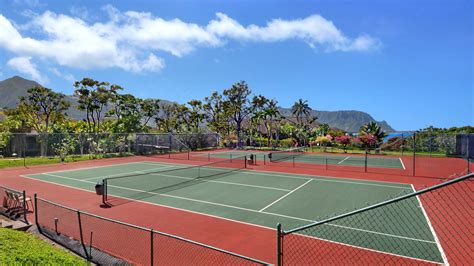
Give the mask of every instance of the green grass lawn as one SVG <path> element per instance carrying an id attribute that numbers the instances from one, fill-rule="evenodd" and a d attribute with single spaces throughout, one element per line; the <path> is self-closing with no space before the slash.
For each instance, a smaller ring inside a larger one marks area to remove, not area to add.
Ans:
<path id="1" fill-rule="evenodd" d="M 26 158 L 0 158 L 0 169 L 3 168 L 24 166 L 28 166 L 50 164 L 54 164 L 61 163 L 60 157 L 28 157 Z M 67 156 L 64 162 L 73 162 L 89 160 L 93 160 L 105 158 L 120 157 L 127 156 L 131 156 L 131 154 L 126 153 L 124 154 L 108 154 L 94 155 L 96 156 L 90 155 L 79 155 Z"/>
<path id="2" fill-rule="evenodd" d="M 89 265 L 86 261 L 65 251 L 55 247 L 40 239 L 36 236 L 30 233 L 17 231 L 0 227 L 0 265 Z"/>

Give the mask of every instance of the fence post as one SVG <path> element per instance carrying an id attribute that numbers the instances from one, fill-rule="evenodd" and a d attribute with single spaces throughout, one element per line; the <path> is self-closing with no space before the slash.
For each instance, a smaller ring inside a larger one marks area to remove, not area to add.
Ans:
<path id="1" fill-rule="evenodd" d="M 247 155 L 245 155 L 244 158 L 244 168 L 247 168 Z M 231 162 L 232 162 L 232 161 L 231 160 Z"/>
<path id="2" fill-rule="evenodd" d="M 367 172 L 368 157 L 368 153 L 366 148 L 365 153 L 364 168 L 365 172 Z"/>
<path id="3" fill-rule="evenodd" d="M 403 132 L 401 135 L 402 140 L 401 145 L 401 156 L 403 156 L 404 150 L 404 146 L 405 142 Z"/>
<path id="4" fill-rule="evenodd" d="M 22 192 L 23 201 L 22 203 L 23 213 L 24 219 L 27 224 L 29 224 L 28 220 L 27 219 L 27 205 L 26 196 L 26 192 L 24 189 Z"/>
<path id="5" fill-rule="evenodd" d="M 281 225 L 279 222 L 277 225 L 277 266 L 281 266 L 282 264 L 282 239 L 283 235 L 282 232 Z"/>
<path id="6" fill-rule="evenodd" d="M 39 232 L 42 234 L 42 232 L 41 228 L 39 224 L 38 213 L 38 212 L 37 195 L 35 192 L 34 197 L 34 208 L 35 218 L 35 222 L 37 226 Z"/>
<path id="7" fill-rule="evenodd" d="M 470 148 L 469 144 L 470 140 L 470 134 L 466 134 L 467 140 L 467 153 L 466 151 L 467 159 L 467 172 L 469 175 L 470 171 Z"/>
<path id="8" fill-rule="evenodd" d="M 413 165 L 412 176 L 415 176 L 416 174 L 416 132 L 414 132 L 413 135 Z"/>
<path id="9" fill-rule="evenodd" d="M 266 165 L 266 154 L 264 154 L 263 157 L 263 165 Z"/>
<path id="10" fill-rule="evenodd" d="M 150 260 L 151 264 L 149 265 L 153 266 L 154 264 L 154 234 L 153 229 L 150 229 Z"/>
<path id="11" fill-rule="evenodd" d="M 85 255 L 88 261 L 90 258 L 90 257 L 87 251 L 87 249 L 84 243 L 83 234 L 81 218 L 80 212 L 81 211 L 77 210 L 78 220 L 79 229 L 80 237 L 81 244 L 84 250 Z"/>

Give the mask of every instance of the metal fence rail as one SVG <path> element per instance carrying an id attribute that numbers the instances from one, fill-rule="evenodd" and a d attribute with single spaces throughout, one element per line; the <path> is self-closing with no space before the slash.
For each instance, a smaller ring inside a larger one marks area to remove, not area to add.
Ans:
<path id="1" fill-rule="evenodd" d="M 119 259 L 129 263 L 143 265 L 269 265 L 264 262 L 214 247 L 169 234 L 96 215 L 71 208 L 35 196 L 35 204 L 36 208 L 35 217 L 40 232 L 48 236 L 53 232 L 58 235 L 68 236 L 64 240 L 71 243 L 71 239 L 75 240 L 79 249 L 77 253 L 92 261 L 108 264 L 114 259 Z"/>
<path id="2" fill-rule="evenodd" d="M 3 186 L 0 185 L 0 198 L 1 202 L 0 212 L 7 216 L 14 218 L 21 218 L 24 222 L 28 224 L 27 214 L 29 210 L 28 201 L 31 201 L 27 195 L 25 190 L 20 191 Z"/>
<path id="3" fill-rule="evenodd" d="M 350 264 L 395 264 L 422 263 L 464 264 L 473 260 L 472 245 L 472 208 L 474 185 L 473 180 L 474 174 L 471 173 L 422 190 L 394 198 L 390 200 L 290 230 L 284 231 L 278 225 L 278 265 Z"/>

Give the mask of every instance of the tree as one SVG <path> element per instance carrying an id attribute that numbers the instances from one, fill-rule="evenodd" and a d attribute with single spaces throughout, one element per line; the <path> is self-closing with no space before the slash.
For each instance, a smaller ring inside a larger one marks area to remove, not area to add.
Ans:
<path id="1" fill-rule="evenodd" d="M 117 91 L 123 89 L 117 85 L 111 85 L 107 82 L 102 82 L 94 80 L 90 78 L 85 78 L 80 81 L 76 81 L 73 86 L 76 88 L 74 93 L 78 98 L 78 109 L 86 112 L 86 119 L 88 127 L 88 132 L 98 133 L 101 128 L 101 121 L 108 105 L 116 97 Z"/>
<path id="2" fill-rule="evenodd" d="M 351 144 L 352 142 L 352 137 L 348 135 L 345 135 L 341 136 L 337 136 L 335 139 L 335 141 L 343 147 L 344 153 L 348 152 L 346 150 L 347 146 Z"/>
<path id="3" fill-rule="evenodd" d="M 162 132 L 167 132 L 165 133 L 171 132 L 176 129 L 178 120 L 177 115 L 179 111 L 179 105 L 175 103 L 164 105 L 161 108 L 162 112 L 161 115 L 156 117 L 155 120 L 158 130 Z"/>
<path id="4" fill-rule="evenodd" d="M 65 111 L 69 108 L 70 103 L 65 100 L 65 94 L 57 93 L 48 88 L 40 87 L 35 87 L 27 90 L 28 95 L 20 98 L 20 102 L 16 110 L 16 114 L 25 121 L 25 124 L 40 134 L 41 140 L 41 156 L 46 156 L 48 143 L 48 138 L 47 134 L 51 131 L 53 125 L 65 119 L 66 115 Z"/>
<path id="5" fill-rule="evenodd" d="M 249 97 L 251 93 L 250 89 L 245 81 L 241 81 L 241 82 L 234 84 L 231 88 L 224 90 L 223 94 L 225 98 L 223 106 L 225 111 L 230 114 L 231 118 L 235 125 L 235 129 L 237 137 L 237 144 L 239 148 L 243 146 L 241 133 L 242 131 L 242 123 L 246 118 L 252 111 L 252 105 L 250 104 Z"/>
<path id="6" fill-rule="evenodd" d="M 146 99 L 141 101 L 140 106 L 143 117 L 143 127 L 147 127 L 150 120 L 153 118 L 158 116 L 160 112 L 161 107 L 160 100 L 158 99 Z"/>
<path id="7" fill-rule="evenodd" d="M 196 100 L 192 100 L 187 103 L 191 107 L 189 111 L 189 125 L 192 132 L 198 132 L 200 127 L 201 123 L 205 120 L 206 116 L 203 109 L 203 105 L 202 101 Z"/>
<path id="8" fill-rule="evenodd" d="M 269 101 L 268 101 L 264 108 L 263 114 L 264 122 L 265 127 L 268 133 L 268 146 L 272 146 L 273 134 L 273 130 L 276 126 L 275 123 L 280 121 L 284 118 L 281 115 L 277 106 L 277 101 L 275 100 L 271 100 Z"/>
<path id="9" fill-rule="evenodd" d="M 115 133 L 126 133 L 139 132 L 144 130 L 141 124 L 141 120 L 143 116 L 141 108 L 142 100 L 137 98 L 130 94 L 126 94 L 122 95 L 117 94 L 114 98 L 114 107 L 107 112 L 107 116 L 115 116 L 116 119 L 113 124 L 112 128 Z"/>
<path id="10" fill-rule="evenodd" d="M 383 141 L 383 140 L 387 135 L 376 122 L 370 122 L 360 128 L 360 132 L 358 133 L 362 136 L 366 136 L 370 135 L 374 136 L 376 141 L 375 142 L 373 145 L 380 145 Z"/>
<path id="11" fill-rule="evenodd" d="M 204 99 L 203 109 L 206 115 L 207 122 L 210 129 L 221 134 L 226 136 L 230 134 L 232 128 L 229 122 L 230 118 L 229 114 L 224 107 L 224 103 L 222 95 L 217 92 L 213 92 L 210 96 Z"/>
<path id="12" fill-rule="evenodd" d="M 302 125 L 303 123 L 303 119 L 305 118 L 309 118 L 312 109 L 309 107 L 308 102 L 307 100 L 304 100 L 300 98 L 297 102 L 296 101 L 292 107 L 292 113 L 295 117 L 297 121 L 297 124 Z"/>

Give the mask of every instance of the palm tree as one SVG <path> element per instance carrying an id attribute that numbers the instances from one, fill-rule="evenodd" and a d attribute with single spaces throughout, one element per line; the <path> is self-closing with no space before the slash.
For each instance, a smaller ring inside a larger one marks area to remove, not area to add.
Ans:
<path id="1" fill-rule="evenodd" d="M 263 112 L 264 124 L 267 130 L 268 136 L 268 146 L 271 146 L 273 138 L 273 130 L 275 122 L 275 121 L 279 121 L 283 118 L 282 117 L 277 106 L 277 101 L 275 100 L 270 100 L 266 106 Z"/>
<path id="2" fill-rule="evenodd" d="M 377 123 L 372 121 L 361 127 L 360 132 L 361 135 L 373 135 L 377 140 L 377 144 L 380 144 L 387 135 L 381 128 Z"/>
<path id="3" fill-rule="evenodd" d="M 292 114 L 296 117 L 297 123 L 301 125 L 303 122 L 303 117 L 309 117 L 312 109 L 310 108 L 307 100 L 304 100 L 300 98 L 298 101 L 296 101 L 292 107 Z"/>

